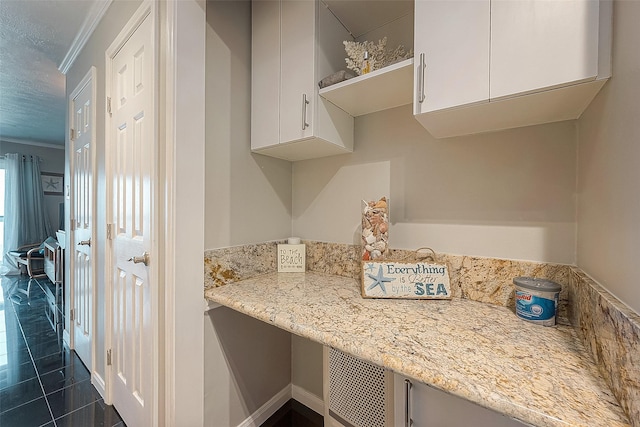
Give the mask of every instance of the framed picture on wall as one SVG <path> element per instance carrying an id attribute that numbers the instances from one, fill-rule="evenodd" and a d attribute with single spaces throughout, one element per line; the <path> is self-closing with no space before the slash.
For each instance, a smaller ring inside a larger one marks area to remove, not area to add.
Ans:
<path id="1" fill-rule="evenodd" d="M 41 177 L 42 187 L 45 195 L 55 195 L 62 196 L 64 189 L 64 175 L 59 173 L 46 172 L 42 172 Z"/>

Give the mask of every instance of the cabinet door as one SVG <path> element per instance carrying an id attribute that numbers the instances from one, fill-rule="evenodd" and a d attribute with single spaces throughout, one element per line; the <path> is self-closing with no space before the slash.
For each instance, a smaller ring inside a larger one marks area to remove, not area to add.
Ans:
<path id="1" fill-rule="evenodd" d="M 257 149 L 275 145 L 280 142 L 279 122 L 280 78 L 280 65 L 281 61 L 280 50 L 280 2 L 275 0 L 252 1 L 252 61 L 251 136 L 251 149 Z"/>
<path id="2" fill-rule="evenodd" d="M 521 427 L 526 425 L 498 413 L 482 407 L 464 399 L 440 391 L 419 382 L 411 381 L 411 388 L 409 394 L 409 414 L 412 420 L 411 427 L 428 427 L 432 426 L 447 427 L 473 426 L 478 427 Z M 405 402 L 405 377 L 396 374 L 394 378 L 395 426 L 404 426 L 406 409 Z"/>
<path id="3" fill-rule="evenodd" d="M 285 143 L 313 136 L 315 99 L 317 91 L 314 84 L 316 11 L 316 1 L 283 0 L 281 6 L 281 81 L 280 118 L 280 142 Z M 304 105 L 304 98 L 309 103 Z M 310 126 L 305 126 L 305 121 Z"/>
<path id="4" fill-rule="evenodd" d="M 490 0 L 415 0 L 415 25 L 414 34 L 415 67 L 414 115 L 469 104 L 489 101 L 489 48 Z M 424 100 L 420 103 L 421 95 L 424 91 Z M 424 71 L 420 63 L 424 61 Z"/>
<path id="5" fill-rule="evenodd" d="M 491 99 L 514 95 L 593 79 L 597 76 L 598 66 L 598 25 L 599 5 L 597 0 L 542 1 L 538 0 L 492 0 L 491 5 Z"/>

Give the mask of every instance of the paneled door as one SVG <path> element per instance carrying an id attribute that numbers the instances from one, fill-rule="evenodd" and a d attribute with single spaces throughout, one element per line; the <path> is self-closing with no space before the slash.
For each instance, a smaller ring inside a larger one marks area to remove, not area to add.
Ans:
<path id="1" fill-rule="evenodd" d="M 95 76 L 96 70 L 93 66 L 70 96 L 70 137 L 71 141 L 70 166 L 71 189 L 70 206 L 71 237 L 70 280 L 72 291 L 71 318 L 73 339 L 72 346 L 91 373 L 93 365 L 92 340 L 93 334 L 94 288 L 94 271 L 93 262 L 95 258 L 91 244 L 94 233 L 95 194 L 94 189 L 94 161 L 93 148 L 95 141 L 95 111 L 94 107 L 95 93 Z"/>
<path id="2" fill-rule="evenodd" d="M 157 344 L 154 331 L 157 313 L 152 312 L 157 284 L 152 245 L 153 172 L 156 158 L 155 103 L 155 86 L 154 19 L 153 2 L 144 2 L 107 51 L 108 75 L 109 80 L 107 94 L 110 100 L 108 124 L 108 159 L 107 174 L 110 211 L 110 243 L 111 351 L 107 359 L 111 362 L 110 377 L 110 393 L 113 403 L 128 426 L 149 426 L 153 424 L 154 389 L 153 373 L 157 362 Z"/>

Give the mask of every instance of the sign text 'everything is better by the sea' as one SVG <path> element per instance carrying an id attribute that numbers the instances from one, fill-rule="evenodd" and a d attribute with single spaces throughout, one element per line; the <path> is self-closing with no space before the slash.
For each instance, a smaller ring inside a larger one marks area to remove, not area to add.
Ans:
<path id="1" fill-rule="evenodd" d="M 362 261 L 362 297 L 377 298 L 433 299 L 451 299 L 449 276 L 447 266 L 442 264 L 419 262 L 410 263 L 395 261 Z"/>

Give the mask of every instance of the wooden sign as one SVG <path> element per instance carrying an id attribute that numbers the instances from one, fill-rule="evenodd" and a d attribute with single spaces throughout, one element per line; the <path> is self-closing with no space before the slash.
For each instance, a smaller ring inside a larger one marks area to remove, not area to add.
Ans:
<path id="1" fill-rule="evenodd" d="M 415 299 L 451 299 L 450 282 L 447 265 L 437 263 L 390 261 L 362 261 L 362 296 L 366 298 L 392 298 Z"/>
<path id="2" fill-rule="evenodd" d="M 305 272 L 305 244 L 277 244 L 278 272 Z"/>

